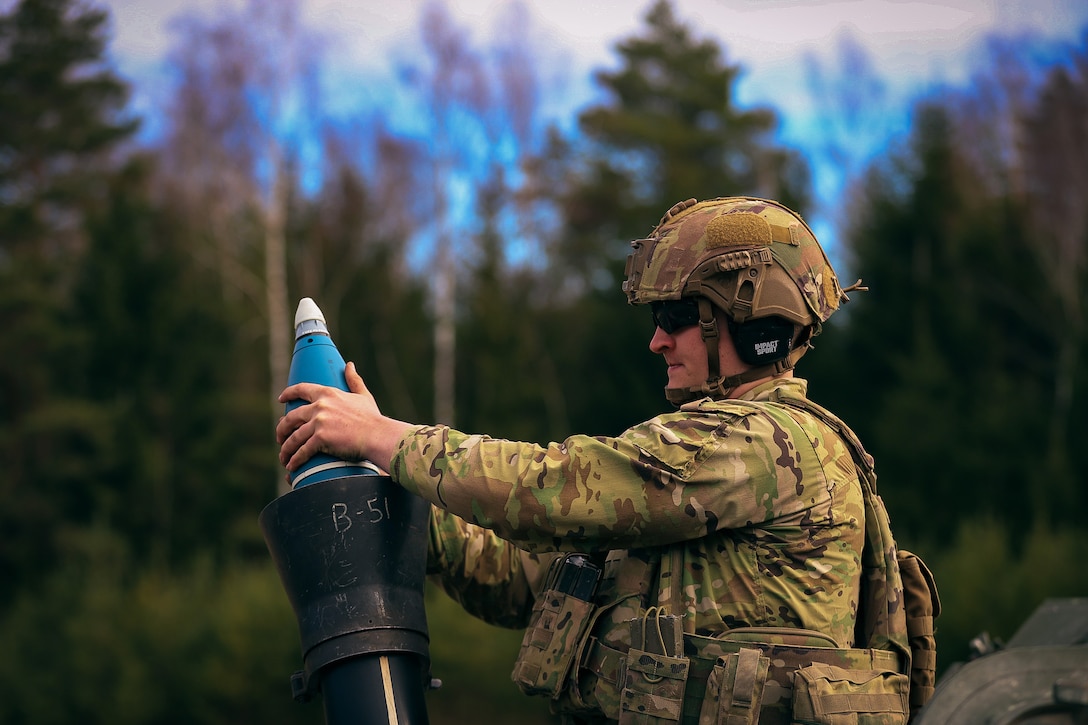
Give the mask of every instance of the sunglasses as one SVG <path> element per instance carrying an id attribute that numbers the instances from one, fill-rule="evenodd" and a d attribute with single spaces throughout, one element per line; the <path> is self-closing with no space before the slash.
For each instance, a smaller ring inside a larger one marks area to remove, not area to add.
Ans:
<path id="1" fill-rule="evenodd" d="M 672 334 L 676 331 L 699 323 L 700 319 L 698 304 L 697 300 L 693 298 L 684 298 L 677 300 L 651 302 L 650 306 L 654 324 L 668 334 Z"/>

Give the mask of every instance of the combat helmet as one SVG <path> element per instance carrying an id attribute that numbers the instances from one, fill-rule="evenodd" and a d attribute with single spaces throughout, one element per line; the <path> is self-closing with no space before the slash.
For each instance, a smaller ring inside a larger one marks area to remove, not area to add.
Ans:
<path id="1" fill-rule="evenodd" d="M 706 396 L 727 397 L 730 391 L 742 383 L 790 370 L 807 350 L 822 324 L 847 298 L 826 255 L 810 228 L 799 215 L 778 202 L 754 197 L 725 197 L 699 202 L 692 198 L 670 207 L 649 237 L 632 242 L 633 251 L 628 257 L 623 288 L 630 304 L 651 304 L 690 299 L 698 306 L 698 319 L 708 356 L 708 380 L 702 386 L 683 389 L 666 389 L 667 398 L 675 404 Z M 712 310 L 715 306 L 725 312 L 732 339 L 741 360 L 755 367 L 737 375 L 722 377 L 719 371 L 717 324 Z M 857 283 L 846 290 L 862 289 Z"/>

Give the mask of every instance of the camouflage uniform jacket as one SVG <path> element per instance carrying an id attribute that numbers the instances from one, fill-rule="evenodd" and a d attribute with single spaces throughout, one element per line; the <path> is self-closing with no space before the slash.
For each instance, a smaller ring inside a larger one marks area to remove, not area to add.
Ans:
<path id="1" fill-rule="evenodd" d="M 808 384 L 800 378 L 776 378 L 749 391 L 740 399 L 696 401 L 631 428 L 616 437 L 574 436 L 546 447 L 464 434 L 443 426 L 412 428 L 401 440 L 391 468 L 394 480 L 457 518 L 436 511 L 431 527 L 430 572 L 441 573 L 443 587 L 471 613 L 495 624 L 524 627 L 547 551 L 606 552 L 620 550 L 649 562 L 679 562 L 680 572 L 667 575 L 659 569 L 651 582 L 621 584 L 643 588 L 637 606 L 677 601 L 668 581 L 679 579 L 685 631 L 711 635 L 738 627 L 797 627 L 820 631 L 845 647 L 852 646 L 859 595 L 860 558 L 864 542 L 864 506 L 856 469 L 847 447 L 835 432 L 806 411 L 772 401 L 775 397 L 804 398 Z"/>

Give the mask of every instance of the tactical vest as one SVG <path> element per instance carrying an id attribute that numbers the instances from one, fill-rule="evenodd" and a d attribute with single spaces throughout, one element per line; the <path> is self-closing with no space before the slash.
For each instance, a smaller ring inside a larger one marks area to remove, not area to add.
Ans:
<path id="1" fill-rule="evenodd" d="M 747 725 L 906 723 L 934 692 L 936 661 L 934 622 L 940 605 L 932 575 L 919 557 L 896 548 L 886 510 L 877 492 L 873 462 L 853 432 L 833 414 L 810 401 L 779 396 L 772 400 L 813 414 L 836 432 L 849 447 L 862 485 L 865 507 L 865 542 L 862 553 L 861 590 L 854 648 L 845 648 L 821 633 L 803 629 L 759 627 L 732 629 L 711 638 L 684 631 L 680 597 L 679 574 L 682 543 L 663 549 L 611 552 L 603 565 L 604 579 L 595 596 L 587 594 L 586 581 L 602 567 L 580 560 L 578 568 L 563 567 L 568 557 L 557 558 L 536 603 L 511 677 L 525 693 L 549 697 L 568 723 Z M 652 602 L 664 590 L 666 601 Z"/>

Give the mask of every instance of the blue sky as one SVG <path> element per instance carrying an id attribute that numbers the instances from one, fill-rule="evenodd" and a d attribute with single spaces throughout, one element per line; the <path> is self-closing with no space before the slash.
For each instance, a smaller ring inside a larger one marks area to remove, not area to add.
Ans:
<path id="1" fill-rule="evenodd" d="M 700 37 L 718 40 L 728 61 L 745 70 L 735 90 L 739 104 L 773 106 L 781 119 L 780 141 L 805 152 L 813 166 L 818 201 L 825 210 L 841 187 L 842 171 L 816 149 L 830 120 L 822 113 L 810 81 L 813 69 L 831 72 L 839 65 L 841 40 L 848 37 L 871 68 L 870 91 L 865 93 L 865 116 L 854 124 L 849 151 L 857 164 L 881 149 L 889 138 L 906 129 L 910 100 L 936 85 L 964 85 L 984 58 L 984 38 L 992 33 L 1070 43 L 1088 37 L 1088 2 L 1080 0 L 672 0 L 677 15 Z M 529 0 L 531 44 L 545 71 L 545 111 L 560 121 L 573 119 L 578 108 L 593 100 L 592 70 L 615 65 L 614 44 L 638 31 L 652 0 Z M 339 94 L 342 114 L 359 113 L 381 96 L 381 87 L 392 84 L 394 60 L 412 54 L 423 0 L 298 0 L 305 25 L 322 38 L 327 70 L 355 92 Z M 112 52 L 120 72 L 135 82 L 135 106 L 141 114 L 153 113 L 162 93 L 165 56 L 175 40 L 170 23 L 182 13 L 208 14 L 242 0 L 105 0 L 115 20 Z M 452 18 L 485 45 L 498 16 L 515 0 L 446 0 Z M 833 235 L 826 214 L 817 213 L 812 222 L 821 236 Z M 0 0 L 1 9 L 15 0 Z"/>
<path id="2" fill-rule="evenodd" d="M 700 36 L 720 40 L 728 59 L 747 69 L 738 89 L 743 101 L 775 104 L 789 119 L 806 112 L 810 94 L 805 86 L 804 68 L 813 55 L 831 61 L 839 37 L 850 33 L 870 55 L 877 71 L 892 83 L 892 92 L 905 97 L 934 82 L 962 83 L 979 56 L 981 39 L 988 33 L 1026 34 L 1073 42 L 1088 25 L 1088 3 L 1081 0 L 936 0 L 915 2 L 895 0 L 673 0 L 675 11 Z M 591 91 L 588 76 L 590 69 L 614 64 L 614 42 L 637 31 L 652 0 L 526 0 L 534 31 L 530 41 L 551 71 L 557 92 L 567 99 L 555 108 L 583 103 Z M 390 59 L 416 45 L 416 25 L 425 0 L 299 0 L 304 21 L 328 41 L 327 60 L 332 68 L 363 77 L 378 77 L 390 71 Z M 240 0 L 99 0 L 112 11 L 115 27 L 113 51 L 122 69 L 139 80 L 161 62 L 172 41 L 171 20 L 186 12 L 211 13 L 219 6 L 237 5 Z M 487 39 L 499 14 L 515 0 L 446 0 L 453 18 L 482 41 Z"/>

